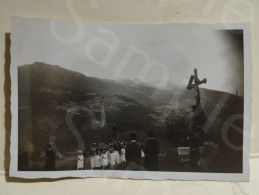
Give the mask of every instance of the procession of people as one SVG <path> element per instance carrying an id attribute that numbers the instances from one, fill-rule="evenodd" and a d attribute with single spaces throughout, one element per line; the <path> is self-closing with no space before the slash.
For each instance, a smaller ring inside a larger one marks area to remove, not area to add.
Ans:
<path id="1" fill-rule="evenodd" d="M 144 144 L 138 143 L 138 138 L 136 133 L 130 133 L 130 142 L 121 141 L 117 141 L 107 144 L 101 144 L 93 143 L 89 151 L 77 151 L 77 155 L 71 158 L 74 165 L 72 165 L 73 169 L 82 170 L 122 170 L 145 171 L 161 171 L 161 167 L 158 162 L 162 160 L 159 156 L 160 152 L 160 146 L 159 142 L 155 137 L 153 131 L 147 131 L 148 138 Z M 190 166 L 193 170 L 208 171 L 212 171 L 216 169 L 217 165 L 221 163 L 222 159 L 222 155 L 219 149 L 215 149 L 215 144 L 210 141 L 206 141 L 203 145 L 200 154 L 198 150 L 192 150 L 190 154 Z M 53 148 L 53 145 L 50 143 L 43 157 L 44 161 L 42 168 L 47 171 L 51 171 L 60 170 L 60 163 L 65 162 L 67 158 L 66 156 L 60 157 Z M 28 156 L 28 152 L 26 152 L 26 148 L 24 146 L 19 149 L 19 170 L 24 171 L 29 170 Z M 175 160 L 177 161 L 177 156 Z M 196 151 L 196 153 L 192 152 Z M 181 160 L 180 155 L 179 158 Z"/>
<path id="2" fill-rule="evenodd" d="M 130 136 L 131 141 L 127 143 L 125 142 L 119 142 L 111 143 L 103 147 L 98 147 L 99 144 L 93 143 L 90 154 L 90 159 L 91 169 L 118 169 L 137 170 L 141 170 L 145 169 L 150 170 L 154 170 L 154 171 L 158 170 L 158 163 L 159 145 L 159 141 L 155 140 L 154 135 L 152 131 L 148 132 L 149 138 L 146 143 L 144 147 L 139 143 L 137 141 L 137 133 L 131 133 Z M 141 159 L 145 159 L 144 168 L 141 163 Z"/>
<path id="3" fill-rule="evenodd" d="M 118 143 L 117 146 L 118 147 L 114 147 L 117 145 L 111 143 L 102 147 L 99 147 L 97 143 L 93 143 L 91 148 L 90 155 L 90 165 L 91 169 L 104 169 L 113 168 L 116 166 L 114 165 L 119 165 L 124 162 L 124 157 L 123 157 L 125 153 L 123 149 L 123 147 L 124 147 L 122 143 Z"/>

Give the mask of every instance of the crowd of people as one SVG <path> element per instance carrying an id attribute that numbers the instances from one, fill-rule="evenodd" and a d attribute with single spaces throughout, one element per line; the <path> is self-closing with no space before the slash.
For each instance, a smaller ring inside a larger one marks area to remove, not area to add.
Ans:
<path id="1" fill-rule="evenodd" d="M 83 151 L 78 151 L 77 158 L 77 165 L 76 163 L 77 170 L 84 170 L 89 169 L 96 170 L 107 170 L 105 169 L 114 170 L 130 170 L 153 171 L 159 171 L 159 158 L 160 148 L 158 140 L 154 138 L 154 134 L 151 130 L 148 133 L 148 138 L 143 146 L 137 142 L 137 133 L 130 133 L 130 141 L 126 143 L 125 141 L 121 142 L 115 141 L 109 144 L 101 144 L 93 143 L 91 148 L 88 153 L 83 153 Z M 191 150 L 190 157 L 192 167 L 198 167 L 200 171 L 204 171 L 209 172 L 215 170 L 218 165 L 222 162 L 222 154 L 219 149 L 215 148 L 215 144 L 210 141 L 206 141 L 203 145 L 201 154 L 198 150 Z M 57 156 L 51 144 L 49 144 L 44 156 L 45 161 L 44 164 L 44 170 L 50 171 L 59 170 L 56 167 L 56 160 Z M 29 170 L 28 155 L 28 151 L 27 153 L 24 146 L 20 148 L 18 155 L 18 171 L 24 171 Z"/>
<path id="2" fill-rule="evenodd" d="M 159 146 L 159 142 L 154 138 L 154 134 L 151 130 L 148 133 L 148 139 L 146 142 L 145 146 L 143 146 L 137 142 L 137 137 L 136 133 L 131 133 L 130 136 L 131 141 L 127 143 L 125 142 L 117 142 L 111 143 L 102 147 L 100 147 L 94 142 L 91 148 L 90 157 L 90 163 L 91 169 L 118 169 L 137 170 L 141 170 L 145 169 L 147 170 L 154 171 L 158 170 L 158 162 Z M 84 162 L 85 164 L 84 156 L 82 152 L 83 151 L 79 151 L 78 158 L 77 167 L 78 171 L 85 168 Z M 144 159 L 144 168 L 141 163 L 141 159 L 145 158 Z"/>
<path id="3" fill-rule="evenodd" d="M 89 153 L 83 153 L 83 151 L 78 151 L 77 160 L 77 170 L 81 170 L 88 169 L 90 167 L 86 166 L 86 159 L 90 159 L 90 166 L 91 169 L 105 169 L 138 170 L 144 170 L 157 171 L 159 166 L 158 163 L 159 146 L 159 142 L 154 138 L 154 134 L 151 130 L 148 133 L 148 139 L 144 146 L 137 142 L 137 133 L 130 133 L 130 141 L 127 143 L 124 141 L 121 142 L 115 141 L 109 144 L 100 146 L 99 144 L 93 143 Z M 44 170 L 48 171 L 52 171 L 56 170 L 56 160 L 57 156 L 53 148 L 51 143 L 50 143 L 44 155 L 45 161 L 44 166 Z M 28 160 L 28 154 L 23 146 L 19 151 L 18 160 L 19 170 L 24 171 L 28 170 L 29 165 Z"/>
<path id="4" fill-rule="evenodd" d="M 120 142 L 116 143 L 111 143 L 100 148 L 95 142 L 91 148 L 90 157 L 90 163 L 91 169 L 109 169 L 107 168 L 113 169 L 120 166 L 120 167 L 124 167 L 124 166 L 126 162 L 125 154 L 126 152 L 126 146 L 124 142 Z"/>

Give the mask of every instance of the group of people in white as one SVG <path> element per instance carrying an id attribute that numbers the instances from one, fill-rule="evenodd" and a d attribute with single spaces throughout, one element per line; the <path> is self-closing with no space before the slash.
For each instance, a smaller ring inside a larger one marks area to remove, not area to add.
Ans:
<path id="1" fill-rule="evenodd" d="M 117 169 L 138 170 L 143 169 L 143 165 L 146 170 L 157 171 L 159 167 L 158 160 L 158 155 L 160 150 L 159 147 L 159 142 L 154 138 L 154 134 L 151 130 L 148 133 L 148 138 L 145 144 L 141 144 L 137 142 L 137 133 L 130 133 L 130 140 L 128 143 L 124 142 L 119 142 L 115 141 L 115 142 L 101 147 L 97 144 L 93 143 L 89 157 L 87 158 L 90 165 L 91 169 Z M 85 169 L 84 163 L 85 162 L 83 153 L 81 151 L 78 156 L 77 169 Z"/>
<path id="2" fill-rule="evenodd" d="M 111 145 L 107 145 L 107 146 L 102 148 L 96 147 L 98 146 L 95 142 L 91 148 L 90 157 L 90 163 L 91 169 L 113 169 L 119 166 L 124 166 L 126 163 L 125 153 L 126 153 L 125 145 L 121 144 L 119 146 L 115 147 Z M 84 165 L 85 161 L 83 153 L 79 150 L 77 165 L 77 169 L 79 170 L 84 169 Z"/>
<path id="3" fill-rule="evenodd" d="M 123 146 L 122 148 L 118 149 L 111 148 L 110 150 L 103 149 L 102 151 L 98 150 L 91 155 L 91 169 L 101 169 L 99 168 L 105 169 L 109 168 L 112 169 L 122 164 L 123 166 L 126 162 L 125 153 L 127 152 Z"/>

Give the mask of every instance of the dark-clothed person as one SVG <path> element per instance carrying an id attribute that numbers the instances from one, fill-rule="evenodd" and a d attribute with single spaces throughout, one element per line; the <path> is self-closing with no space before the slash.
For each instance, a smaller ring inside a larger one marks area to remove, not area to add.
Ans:
<path id="1" fill-rule="evenodd" d="M 130 138 L 131 138 L 131 142 L 129 142 L 126 146 L 126 152 L 125 156 L 126 160 L 126 165 L 128 170 L 140 170 L 140 166 L 141 152 L 141 146 L 136 140 L 137 135 L 135 133 L 131 133 Z"/>
<path id="2" fill-rule="evenodd" d="M 201 154 L 200 158 L 198 162 L 198 166 L 200 170 L 200 172 L 214 172 L 212 171 L 216 170 L 215 161 L 216 160 L 212 158 L 213 152 L 212 152 L 214 144 L 212 141 L 206 141 L 203 145 L 202 153 Z"/>
<path id="3" fill-rule="evenodd" d="M 158 155 L 160 151 L 159 143 L 154 137 L 154 133 L 151 131 L 149 131 L 148 134 L 149 139 L 146 142 L 144 151 L 145 155 L 145 159 L 144 164 L 145 162 L 145 168 L 150 171 L 158 171 L 159 164 Z"/>
<path id="4" fill-rule="evenodd" d="M 24 171 L 28 170 L 28 153 L 26 152 L 24 147 L 22 147 L 19 152 L 18 157 L 18 170 L 20 171 Z"/>
<path id="5" fill-rule="evenodd" d="M 46 159 L 45 166 L 45 170 L 50 171 L 51 171 L 55 170 L 56 156 L 55 152 L 53 150 L 51 144 L 50 146 L 49 144 L 48 149 L 46 152 Z"/>

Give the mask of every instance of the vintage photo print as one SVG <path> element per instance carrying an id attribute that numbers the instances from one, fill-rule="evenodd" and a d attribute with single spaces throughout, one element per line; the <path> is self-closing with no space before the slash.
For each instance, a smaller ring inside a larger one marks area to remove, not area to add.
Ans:
<path id="1" fill-rule="evenodd" d="M 251 70 L 250 45 L 250 29 L 248 24 L 137 24 L 81 22 L 46 19 L 30 19 L 13 17 L 11 36 L 11 64 L 12 94 L 11 101 L 12 119 L 10 176 L 26 178 L 93 177 L 106 177 L 161 180 L 168 179 L 196 180 L 247 181 L 249 177 L 249 153 L 251 118 Z"/>

